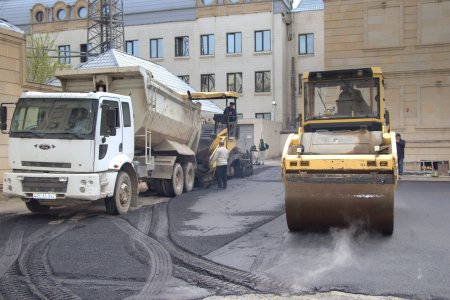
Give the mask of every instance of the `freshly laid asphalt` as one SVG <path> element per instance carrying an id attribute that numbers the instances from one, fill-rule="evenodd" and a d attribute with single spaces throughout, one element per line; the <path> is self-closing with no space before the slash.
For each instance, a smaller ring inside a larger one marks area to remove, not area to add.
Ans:
<path id="1" fill-rule="evenodd" d="M 52 298 L 119 299 L 130 297 L 169 299 L 198 299 L 208 297 L 215 299 L 230 294 L 230 290 L 243 291 L 230 274 L 250 278 L 272 287 L 275 294 L 304 296 L 288 296 L 295 299 L 370 299 L 396 296 L 411 299 L 450 299 L 450 260 L 448 254 L 450 247 L 450 224 L 447 219 L 450 208 L 450 183 L 443 177 L 403 175 L 398 185 L 395 204 L 395 230 L 392 237 L 359 232 L 357 227 L 346 229 L 334 229 L 327 233 L 292 233 L 287 230 L 284 212 L 284 192 L 278 160 L 268 160 L 264 166 L 256 166 L 254 176 L 230 180 L 226 190 L 214 188 L 200 189 L 173 199 L 144 196 L 139 198 L 140 206 L 124 216 L 115 217 L 106 215 L 102 204 L 56 209 L 45 215 L 28 213 L 20 200 L 0 201 L 0 298 L 11 299 L 42 297 Z M 279 299 L 283 296 L 240 293 L 238 299 Z M 237 300 L 233 295 L 224 297 Z"/>

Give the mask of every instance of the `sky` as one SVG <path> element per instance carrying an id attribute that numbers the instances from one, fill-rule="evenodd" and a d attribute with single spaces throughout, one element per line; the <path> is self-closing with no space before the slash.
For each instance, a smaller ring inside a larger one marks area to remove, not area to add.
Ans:
<path id="1" fill-rule="evenodd" d="M 294 0 L 293 3 L 293 8 L 296 8 L 301 0 Z"/>

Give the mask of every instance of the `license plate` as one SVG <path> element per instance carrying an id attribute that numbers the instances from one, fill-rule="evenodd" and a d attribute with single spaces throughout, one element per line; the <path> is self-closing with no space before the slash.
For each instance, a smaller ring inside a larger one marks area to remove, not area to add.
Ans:
<path id="1" fill-rule="evenodd" d="M 33 199 L 45 199 L 52 200 L 56 199 L 56 194 L 48 193 L 33 193 Z"/>

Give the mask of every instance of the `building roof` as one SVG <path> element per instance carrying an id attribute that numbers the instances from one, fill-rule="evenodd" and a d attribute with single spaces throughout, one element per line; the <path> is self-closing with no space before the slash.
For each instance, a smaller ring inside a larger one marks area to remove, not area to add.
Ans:
<path id="1" fill-rule="evenodd" d="M 11 24 L 0 18 L 0 28 L 12 31 L 19 33 L 24 34 L 24 31 L 17 27 Z"/>
<path id="2" fill-rule="evenodd" d="M 184 94 L 188 91 L 195 92 L 195 90 L 175 75 L 170 72 L 165 68 L 157 64 L 151 62 L 128 54 L 118 50 L 113 49 L 102 54 L 79 66 L 77 69 L 90 69 L 101 68 L 124 67 L 130 67 L 139 66 L 152 73 L 154 79 L 168 87 L 180 95 Z M 213 113 L 223 113 L 222 109 L 212 102 L 207 100 L 194 101 L 202 103 L 202 111 Z M 51 80 L 50 84 L 55 86 L 55 80 Z"/>
<path id="3" fill-rule="evenodd" d="M 159 18 L 161 14 L 170 21 L 174 21 L 180 19 L 195 19 L 195 14 L 196 0 L 167 0 L 163 1 L 157 0 L 122 0 L 123 6 L 125 25 L 135 25 L 136 22 L 140 23 L 145 22 L 145 24 L 156 23 L 148 18 L 148 13 L 152 13 L 153 18 Z M 35 4 L 39 3 L 52 8 L 59 0 L 0 0 L 0 17 L 15 25 L 25 29 L 30 23 L 30 11 Z M 75 4 L 77 0 L 60 0 L 69 5 Z"/>
<path id="4" fill-rule="evenodd" d="M 292 11 L 294 12 L 311 11 L 318 10 L 322 10 L 324 9 L 324 5 L 323 0 L 301 0 L 300 3 L 297 8 L 296 8 Z"/>

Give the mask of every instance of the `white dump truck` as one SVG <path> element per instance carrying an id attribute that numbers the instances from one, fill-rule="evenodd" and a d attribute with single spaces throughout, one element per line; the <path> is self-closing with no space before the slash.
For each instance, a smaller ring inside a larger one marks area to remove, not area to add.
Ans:
<path id="1" fill-rule="evenodd" d="M 24 200 L 29 210 L 35 212 L 44 212 L 55 206 L 65 205 L 69 202 L 104 200 L 107 212 L 111 214 L 125 214 L 131 206 L 137 205 L 138 192 L 146 190 L 150 185 L 161 194 L 173 196 L 192 190 L 195 176 L 195 153 L 198 147 L 201 123 L 201 104 L 185 99 L 166 85 L 156 80 L 148 70 L 138 66 L 127 67 L 86 69 L 63 71 L 56 75 L 62 84 L 63 93 L 24 92 L 17 101 L 9 130 L 9 146 L 8 153 L 11 172 L 5 173 L 3 181 L 3 191 L 6 196 L 19 197 Z M 7 105 L 2 105 L 1 132 L 7 131 Z"/>

